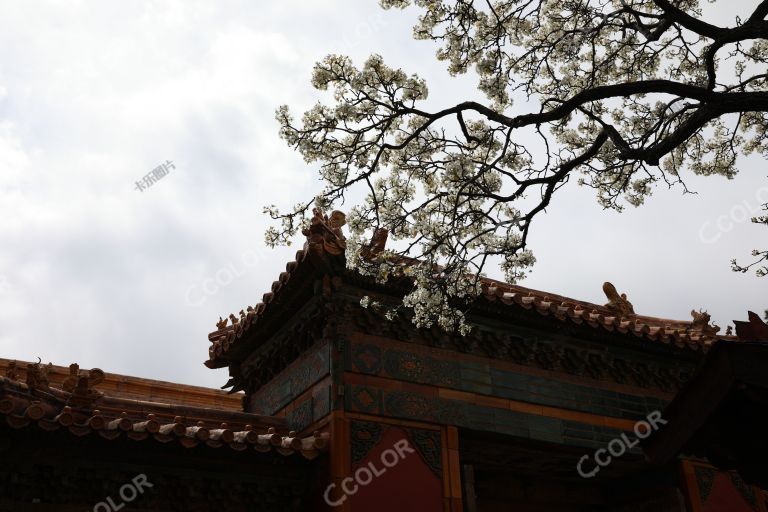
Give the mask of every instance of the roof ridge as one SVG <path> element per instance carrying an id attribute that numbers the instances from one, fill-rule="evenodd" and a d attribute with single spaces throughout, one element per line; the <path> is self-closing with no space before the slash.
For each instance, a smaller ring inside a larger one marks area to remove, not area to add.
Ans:
<path id="1" fill-rule="evenodd" d="M 326 432 L 315 431 L 309 436 L 301 437 L 294 431 L 289 431 L 284 419 L 222 409 L 204 408 L 159 403 L 105 396 L 98 392 L 90 394 L 86 400 L 77 390 L 70 393 L 61 389 L 48 387 L 44 381 L 37 381 L 34 387 L 13 378 L 0 376 L 0 414 L 11 428 L 20 429 L 35 424 L 45 431 L 64 429 L 76 436 L 83 436 L 93 432 L 108 441 L 123 437 L 138 441 L 153 438 L 162 443 L 175 441 L 188 448 L 203 444 L 213 448 L 227 446 L 237 451 L 253 449 L 257 452 L 274 451 L 286 456 L 297 453 L 311 460 L 328 449 L 330 435 Z M 256 428 L 265 432 L 258 433 Z M 196 414 L 204 411 L 205 415 Z"/>
<path id="2" fill-rule="evenodd" d="M 602 326 L 611 331 L 618 331 L 623 334 L 630 333 L 667 343 L 688 344 L 696 348 L 705 347 L 712 342 L 720 328 L 709 323 L 710 317 L 706 312 L 691 312 L 694 320 L 682 320 L 637 314 L 625 294 L 619 294 L 614 285 L 609 282 L 603 283 L 603 290 L 609 300 L 606 304 L 598 304 L 481 276 L 482 290 L 480 296 L 492 301 L 500 300 L 505 305 L 516 305 L 528 310 L 535 306 L 543 316 L 552 313 L 560 320 L 570 320 L 577 324 L 585 323 L 593 327 Z M 212 369 L 225 366 L 226 362 L 221 359 L 244 335 L 257 325 L 264 312 L 311 254 L 325 260 L 346 258 L 343 249 L 347 244 L 340 229 L 344 222 L 343 213 L 334 211 L 330 218 L 315 208 L 311 225 L 303 231 L 307 239 L 303 248 L 297 252 L 295 260 L 288 263 L 277 281 L 272 282 L 271 290 L 263 295 L 262 302 L 246 311 L 241 310 L 239 319 L 230 313 L 231 326 L 220 317 L 216 331 L 209 333 L 209 359 L 205 364 Z M 387 231 L 377 227 L 369 244 L 362 250 L 363 257 L 371 258 L 385 250 Z M 418 260 L 403 257 L 413 262 Z M 590 316 L 582 315 L 585 310 Z"/>

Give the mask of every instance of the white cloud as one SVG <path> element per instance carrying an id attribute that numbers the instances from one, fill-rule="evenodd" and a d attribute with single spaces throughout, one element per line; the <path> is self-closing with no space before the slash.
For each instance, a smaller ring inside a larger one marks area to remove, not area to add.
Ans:
<path id="1" fill-rule="evenodd" d="M 315 194 L 317 173 L 279 139 L 273 111 L 282 103 L 291 104 L 298 113 L 319 98 L 308 84 L 313 62 L 329 52 L 349 52 L 358 63 L 371 52 L 381 53 L 389 63 L 427 77 L 433 105 L 443 105 L 477 95 L 472 77 L 449 78 L 434 57 L 434 47 L 411 39 L 412 12 L 380 11 L 374 2 L 297 0 L 265 3 L 181 1 L 130 3 L 108 0 L 97 2 L 6 3 L 0 23 L 0 68 L 4 70 L 0 92 L 0 241 L 0 356 L 99 366 L 110 371 L 196 384 L 221 385 L 227 378 L 202 366 L 208 347 L 206 336 L 220 316 L 257 302 L 295 252 L 295 247 L 270 251 L 261 243 L 267 222 L 260 210 L 265 203 L 292 204 Z M 733 182 L 696 180 L 701 195 L 680 200 L 677 192 L 660 191 L 644 208 L 619 216 L 600 211 L 589 191 L 571 187 L 538 223 L 533 242 L 540 263 L 527 285 L 600 302 L 600 284 L 609 278 L 634 301 L 638 312 L 685 318 L 691 308 L 707 307 L 723 327 L 727 319 L 744 317 L 746 308 L 763 309 L 763 282 L 728 272 L 728 258 L 748 253 L 761 228 L 742 223 L 715 245 L 704 247 L 696 239 L 702 218 L 728 209 L 763 184 L 762 161 L 753 159 L 744 163 L 743 175 Z M 189 289 L 251 251 L 261 258 L 257 266 L 244 268 L 240 277 L 195 307 L 185 299 Z M 145 192 L 134 191 L 134 182 L 167 158 L 177 165 L 171 173 Z"/>

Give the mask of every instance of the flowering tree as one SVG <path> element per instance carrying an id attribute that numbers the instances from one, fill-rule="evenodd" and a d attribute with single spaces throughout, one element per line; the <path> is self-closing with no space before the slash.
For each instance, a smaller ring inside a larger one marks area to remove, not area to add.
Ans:
<path id="1" fill-rule="evenodd" d="M 768 250 L 761 251 L 755 248 L 752 252 L 752 256 L 757 258 L 756 260 L 743 266 L 737 263 L 735 259 L 731 261 L 732 269 L 737 272 L 745 273 L 754 268 L 757 275 L 761 277 L 764 277 L 768 275 Z M 753 223 L 762 224 L 768 226 L 768 202 L 762 205 L 763 212 L 765 211 L 766 215 L 751 218 Z M 768 311 L 766 311 L 766 319 L 768 322 Z"/>
<path id="2" fill-rule="evenodd" d="M 414 287 L 403 303 L 413 309 L 418 326 L 437 322 L 448 329 L 463 325 L 463 309 L 478 292 L 478 277 L 489 264 L 499 264 L 510 282 L 522 278 L 535 260 L 526 243 L 534 218 L 549 205 L 559 188 L 573 178 L 595 190 L 601 206 L 620 210 L 624 204 L 641 205 L 655 182 L 683 185 L 681 171 L 734 177 L 738 155 L 758 152 L 768 156 L 768 73 L 768 0 L 756 2 L 749 17 L 721 25 L 704 21 L 698 0 L 380 0 L 384 8 L 405 8 L 414 3 L 421 13 L 413 35 L 438 44 L 437 58 L 446 62 L 451 75 L 475 71 L 485 101 L 465 101 L 434 110 L 423 107 L 429 91 L 424 79 L 387 65 L 374 54 L 359 69 L 345 56 L 331 55 L 315 65 L 312 83 L 317 89 L 333 91 L 332 101 L 314 106 L 296 121 L 285 105 L 276 111 L 282 138 L 312 163 L 318 163 L 325 187 L 317 197 L 288 211 L 265 209 L 280 225 L 267 231 L 268 244 L 287 243 L 306 219 L 313 204 L 326 209 L 354 196 L 356 205 L 349 213 L 348 265 L 383 279 L 406 273 L 413 278 Z M 382 252 L 366 250 L 372 229 L 385 227 L 393 244 Z"/>

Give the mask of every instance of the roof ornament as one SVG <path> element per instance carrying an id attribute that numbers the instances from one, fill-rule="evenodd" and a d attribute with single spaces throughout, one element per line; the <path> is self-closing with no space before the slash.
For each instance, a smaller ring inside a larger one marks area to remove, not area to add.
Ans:
<path id="1" fill-rule="evenodd" d="M 606 296 L 609 300 L 609 302 L 605 304 L 605 307 L 620 317 L 633 316 L 635 315 L 634 309 L 631 303 L 628 301 L 625 293 L 619 294 L 615 286 L 609 282 L 605 282 L 602 287 L 603 290 Z"/>
<path id="2" fill-rule="evenodd" d="M 711 316 L 709 315 L 707 311 L 698 311 L 692 310 L 691 313 L 693 319 L 690 330 L 700 332 L 706 335 L 713 335 L 720 331 L 720 327 L 714 324 L 710 325 Z"/>
<path id="3" fill-rule="evenodd" d="M 341 229 L 346 223 L 346 216 L 343 212 L 336 210 L 332 212 L 330 216 L 324 215 L 322 210 L 318 208 L 313 208 L 313 216 L 308 227 L 304 228 L 302 232 L 307 238 L 307 245 L 321 248 L 326 252 L 332 255 L 337 256 L 345 253 L 346 247 L 346 239 L 343 234 Z"/>
<path id="4" fill-rule="evenodd" d="M 748 314 L 748 321 L 734 321 L 736 328 L 736 332 L 739 339 L 745 341 L 768 341 L 768 324 L 764 323 L 756 313 L 749 311 Z"/>
<path id="5" fill-rule="evenodd" d="M 81 372 L 77 363 L 72 363 L 69 367 L 69 375 L 62 384 L 62 389 L 72 395 L 66 405 L 83 406 L 90 405 L 104 394 L 99 391 L 94 389 L 95 386 L 104 381 L 105 375 L 101 369 L 96 368 L 86 371 Z"/>
<path id="6" fill-rule="evenodd" d="M 217 329 L 220 330 L 224 329 L 227 327 L 227 323 L 228 323 L 226 319 L 224 319 L 220 316 L 219 320 L 216 324 Z"/>
<path id="7" fill-rule="evenodd" d="M 26 379 L 26 383 L 30 390 L 36 390 L 48 392 L 50 389 L 48 375 L 53 366 L 50 362 L 45 366 L 41 365 L 42 361 L 39 357 L 37 363 L 31 363 L 27 365 Z"/>
<path id="8" fill-rule="evenodd" d="M 5 377 L 11 380 L 17 381 L 20 380 L 20 375 L 17 363 L 14 359 L 14 361 L 10 361 L 5 371 Z"/>

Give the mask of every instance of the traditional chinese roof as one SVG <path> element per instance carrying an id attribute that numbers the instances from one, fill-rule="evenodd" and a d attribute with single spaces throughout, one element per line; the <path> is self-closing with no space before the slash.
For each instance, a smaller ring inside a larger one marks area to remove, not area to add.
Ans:
<path id="1" fill-rule="evenodd" d="M 26 377 L 22 383 L 20 368 L 6 369 L 6 377 L 0 377 L 0 418 L 13 428 L 20 429 L 36 426 L 45 431 L 66 430 L 75 436 L 97 435 L 107 440 L 126 438 L 144 442 L 177 443 L 185 447 L 204 445 L 214 448 L 226 446 L 237 451 L 252 450 L 258 452 L 274 451 L 283 455 L 300 454 L 309 460 L 316 457 L 328 447 L 328 434 L 316 432 L 309 437 L 300 437 L 294 432 L 289 432 L 284 419 L 257 415 L 229 410 L 124 398 L 106 395 L 95 389 L 103 372 L 95 369 L 88 372 L 78 372 L 74 379 L 64 383 L 63 389 L 49 386 L 48 379 L 49 368 L 33 363 L 25 369 Z"/>
<path id="2" fill-rule="evenodd" d="M 537 317 L 544 316 L 553 320 L 587 327 L 604 332 L 630 336 L 638 339 L 698 351 L 706 350 L 718 337 L 719 327 L 710 325 L 708 313 L 692 311 L 693 321 L 675 320 L 635 314 L 633 307 L 624 294 L 619 295 L 612 283 L 603 283 L 603 289 L 610 302 L 601 305 L 490 279 L 482 278 L 482 301 L 486 304 L 499 304 Z M 230 323 L 220 318 L 216 331 L 209 334 L 209 358 L 205 364 L 212 369 L 227 366 L 234 358 L 233 353 L 244 337 L 259 331 L 273 310 L 286 309 L 286 304 L 282 299 L 287 289 L 309 288 L 307 279 L 314 279 L 331 269 L 337 269 L 335 273 L 345 272 L 344 253 L 345 242 L 338 226 L 317 210 L 311 224 L 304 232 L 307 238 L 304 248 L 296 253 L 295 259 L 287 264 L 286 268 L 272 284 L 271 290 L 263 295 L 260 303 L 239 312 L 241 316 L 229 315 Z M 386 241 L 386 231 L 380 230 L 374 236 L 369 247 L 370 252 L 381 252 Z"/>
<path id="3" fill-rule="evenodd" d="M 738 339 L 745 341 L 755 341 L 768 342 L 768 325 L 762 321 L 756 313 L 749 311 L 748 314 L 748 321 L 734 321 Z"/>
<path id="4" fill-rule="evenodd" d="M 765 462 L 768 452 L 764 434 L 768 425 L 768 372 L 768 326 L 751 313 L 749 322 L 755 331 L 762 333 L 762 337 L 753 337 L 754 332 L 738 340 L 720 340 L 714 344 L 696 373 L 661 415 L 669 423 L 643 442 L 643 449 L 649 461 L 655 464 L 664 464 L 681 454 L 704 457 L 722 469 L 736 469 L 747 480 L 764 488 L 768 485 L 768 467 Z"/>
<path id="5" fill-rule="evenodd" d="M 104 375 L 104 380 L 98 384 L 98 389 L 111 397 L 116 397 L 182 405 L 188 405 L 238 411 L 242 410 L 242 393 L 229 394 L 225 391 L 199 386 L 195 386 L 118 374 L 109 372 Z M 51 365 L 48 375 L 49 385 L 60 389 L 72 372 L 72 368 L 63 366 Z M 5 375 L 8 368 L 13 367 L 21 369 L 28 367 L 32 362 L 0 358 L 0 375 Z"/>
<path id="6" fill-rule="evenodd" d="M 695 350 L 706 350 L 717 338 L 718 327 L 708 324 L 709 315 L 692 311 L 693 321 L 676 320 L 657 317 L 625 313 L 614 308 L 610 304 L 600 305 L 506 283 L 487 280 L 483 284 L 483 293 L 486 300 L 525 309 L 556 320 L 621 334 L 628 334 L 650 341 Z"/>

